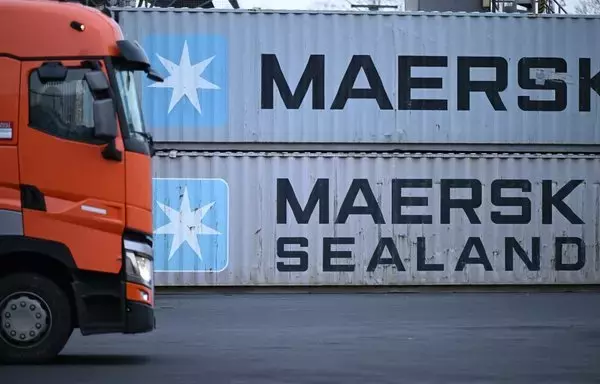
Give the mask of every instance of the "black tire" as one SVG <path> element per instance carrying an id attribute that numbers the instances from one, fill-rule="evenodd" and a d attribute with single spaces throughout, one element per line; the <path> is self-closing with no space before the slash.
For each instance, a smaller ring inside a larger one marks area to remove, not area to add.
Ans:
<path id="1" fill-rule="evenodd" d="M 0 338 L 0 363 L 43 363 L 55 358 L 65 346 L 73 330 L 71 315 L 71 306 L 67 294 L 56 283 L 41 275 L 33 273 L 19 273 L 0 278 L 0 316 L 11 300 L 13 294 L 21 292 L 32 293 L 42 299 L 46 313 L 50 316 L 46 317 L 51 320 L 47 330 L 40 339 L 33 344 L 22 346 L 17 346 L 5 330 L 6 326 L 5 319 L 1 319 Z"/>

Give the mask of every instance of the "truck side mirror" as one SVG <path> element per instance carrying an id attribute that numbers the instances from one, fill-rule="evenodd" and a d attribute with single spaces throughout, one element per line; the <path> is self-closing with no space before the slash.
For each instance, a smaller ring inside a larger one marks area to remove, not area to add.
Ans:
<path id="1" fill-rule="evenodd" d="M 160 74 L 153 69 L 149 67 L 146 71 L 147 75 L 148 78 L 153 81 L 158 82 L 164 82 L 164 80 Z"/>
<path id="2" fill-rule="evenodd" d="M 104 99 L 100 100 L 94 100 L 93 104 L 94 126 L 94 136 L 103 140 L 109 141 L 117 137 L 118 130 L 116 117 L 112 99 Z"/>

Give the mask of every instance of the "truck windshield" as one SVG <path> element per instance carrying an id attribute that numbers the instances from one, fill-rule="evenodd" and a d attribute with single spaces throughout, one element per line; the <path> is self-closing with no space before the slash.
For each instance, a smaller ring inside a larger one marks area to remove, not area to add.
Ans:
<path id="1" fill-rule="evenodd" d="M 145 131 L 140 108 L 133 71 L 117 69 L 116 72 L 116 77 L 118 85 L 119 93 L 124 109 L 126 117 L 128 129 L 131 135 L 140 134 L 143 136 Z"/>

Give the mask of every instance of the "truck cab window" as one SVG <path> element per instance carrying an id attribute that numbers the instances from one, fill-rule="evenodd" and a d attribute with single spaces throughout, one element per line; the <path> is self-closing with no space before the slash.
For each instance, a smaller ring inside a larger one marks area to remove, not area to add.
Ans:
<path id="1" fill-rule="evenodd" d="M 116 72 L 116 78 L 120 97 L 124 108 L 128 131 L 131 136 L 145 132 L 145 129 L 137 92 L 134 72 L 118 68 Z"/>
<path id="2" fill-rule="evenodd" d="M 37 71 L 33 71 L 30 76 L 29 89 L 29 126 L 51 135 L 70 140 L 101 144 L 102 142 L 94 137 L 93 100 L 93 96 L 83 75 L 90 69 L 84 68 L 69 68 L 65 81 L 51 81 L 43 83 L 39 77 Z"/>

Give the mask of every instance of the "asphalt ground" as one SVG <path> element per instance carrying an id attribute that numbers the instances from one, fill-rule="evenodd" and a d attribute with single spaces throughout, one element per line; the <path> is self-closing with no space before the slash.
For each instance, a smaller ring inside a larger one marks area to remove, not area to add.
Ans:
<path id="1" fill-rule="evenodd" d="M 361 294 L 351 293 L 329 294 L 179 294 L 159 296 L 157 300 L 157 329 L 154 333 L 139 335 L 108 335 L 83 337 L 76 331 L 66 348 L 54 364 L 39 366 L 0 366 L 1 383 L 21 384 L 32 383 L 172 384 L 181 383 L 199 384 L 238 383 L 275 384 L 298 383 L 395 383 L 544 383 L 600 383 L 600 301 L 598 293 L 574 293 L 477 293 Z"/>

